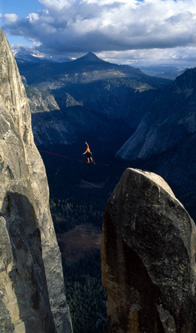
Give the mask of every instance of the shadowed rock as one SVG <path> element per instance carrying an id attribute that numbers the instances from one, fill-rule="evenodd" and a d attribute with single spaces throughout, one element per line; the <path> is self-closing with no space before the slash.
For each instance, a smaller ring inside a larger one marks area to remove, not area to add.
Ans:
<path id="1" fill-rule="evenodd" d="M 191 333 L 196 332 L 196 308 L 195 285 L 195 224 L 181 203 L 177 200 L 169 186 L 162 178 L 155 174 L 127 168 L 108 201 L 105 212 L 102 239 L 102 271 L 103 283 L 108 292 L 107 309 L 108 324 L 106 332 L 159 333 L 165 332 L 180 333 Z"/>

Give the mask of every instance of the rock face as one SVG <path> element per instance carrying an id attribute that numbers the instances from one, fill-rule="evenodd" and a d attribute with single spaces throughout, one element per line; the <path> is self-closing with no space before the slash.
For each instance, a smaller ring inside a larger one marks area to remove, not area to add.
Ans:
<path id="1" fill-rule="evenodd" d="M 108 292 L 107 309 L 108 324 L 106 332 L 157 333 L 167 332 L 178 333 L 192 333 L 196 331 L 195 261 L 195 227 L 194 223 L 183 206 L 176 198 L 167 183 L 159 176 L 155 174 L 134 169 L 127 169 L 112 194 L 106 206 L 102 238 L 102 271 L 103 283 Z"/>
<path id="2" fill-rule="evenodd" d="M 89 128 L 93 127 L 96 132 L 100 121 L 97 116 L 80 105 L 66 108 L 63 110 L 59 110 L 48 112 L 38 112 L 32 114 L 32 125 L 33 131 L 35 138 L 35 142 L 38 146 L 42 145 L 46 146 L 61 145 L 66 145 L 74 143 L 80 139 L 81 141 L 81 136 L 85 138 L 85 137 L 89 132 Z"/>
<path id="3" fill-rule="evenodd" d="M 47 112 L 53 111 L 55 110 L 59 110 L 59 107 L 53 95 L 45 91 L 42 91 L 34 87 L 28 86 L 26 84 L 26 91 L 29 102 L 30 109 L 32 113 Z"/>
<path id="4" fill-rule="evenodd" d="M 1 186 L 0 195 L 0 206 L 1 210 L 0 223 L 0 332 L 68 332 L 72 331 L 65 295 L 60 253 L 57 243 L 49 208 L 49 195 L 46 175 L 44 165 L 34 144 L 31 126 L 31 117 L 26 95 L 14 58 L 2 30 L 0 30 L 0 182 Z"/>

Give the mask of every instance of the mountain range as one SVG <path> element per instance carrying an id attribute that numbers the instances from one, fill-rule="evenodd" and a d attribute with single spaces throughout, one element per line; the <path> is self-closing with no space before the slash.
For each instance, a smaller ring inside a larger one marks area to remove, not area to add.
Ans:
<path id="1" fill-rule="evenodd" d="M 196 104 L 196 69 L 187 70 L 173 81 L 146 75 L 139 69 L 128 66 L 122 66 L 105 62 L 92 53 L 90 53 L 78 59 L 65 63 L 18 63 L 21 75 L 25 77 L 27 84 L 27 90 L 31 103 L 33 126 L 36 143 L 41 146 L 64 145 L 74 144 L 78 147 L 78 142 L 89 140 L 94 147 L 107 156 L 115 156 L 126 161 L 130 161 L 136 166 L 143 166 L 161 174 L 176 190 L 181 200 L 195 218 L 195 188 L 196 178 L 194 174 L 196 169 L 195 150 L 195 138 L 196 120 L 195 116 Z M 36 109 L 35 105 L 37 99 L 33 97 L 33 91 L 42 95 Z M 50 99 L 50 108 L 45 106 Z"/>
<path id="2" fill-rule="evenodd" d="M 41 62 L 37 63 L 28 62 L 18 63 L 20 72 L 26 83 L 27 93 L 29 97 L 32 111 L 33 127 L 37 144 L 48 145 L 48 143 L 65 144 L 74 143 L 80 138 L 85 139 L 85 136 L 91 136 L 96 133 L 96 137 L 99 141 L 103 142 L 107 141 L 111 144 L 115 137 L 119 143 L 116 149 L 126 140 L 136 127 L 146 110 L 141 106 L 154 96 L 156 90 L 161 89 L 171 83 L 171 81 L 159 78 L 154 78 L 146 75 L 139 69 L 128 66 L 121 66 L 104 61 L 92 53 L 88 54 L 76 60 L 65 63 L 45 63 Z M 44 113 L 48 110 L 48 102 L 50 98 L 51 112 Z M 54 97 L 56 101 L 54 105 Z"/>
<path id="3" fill-rule="evenodd" d="M 88 54 L 75 60 L 61 63 L 57 62 L 22 62 L 17 60 L 16 58 L 21 75 L 25 76 L 28 84 L 45 89 L 58 90 L 71 84 L 82 83 L 87 83 L 99 80 L 122 78 L 129 80 L 129 85 L 141 91 L 151 88 L 155 88 L 163 86 L 167 84 L 167 80 L 146 75 L 140 69 L 128 66 L 129 65 L 118 65 L 107 62 L 99 58 L 90 51 Z"/>

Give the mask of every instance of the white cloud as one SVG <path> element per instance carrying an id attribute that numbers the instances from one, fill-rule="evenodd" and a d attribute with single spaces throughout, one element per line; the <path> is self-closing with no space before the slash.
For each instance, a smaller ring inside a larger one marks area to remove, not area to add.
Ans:
<path id="1" fill-rule="evenodd" d="M 152 66 L 160 64 L 179 66 L 186 67 L 196 67 L 196 47 L 188 47 L 186 48 L 182 47 L 178 47 L 173 49 L 172 48 L 168 49 L 148 49 L 138 50 L 120 51 L 100 52 L 96 54 L 107 61 L 120 64 L 125 64 L 137 67 L 143 66 L 147 65 Z"/>
<path id="2" fill-rule="evenodd" d="M 30 13 L 28 17 L 30 23 L 33 24 L 35 22 L 39 20 L 39 15 L 36 13 Z"/>
<path id="3" fill-rule="evenodd" d="M 123 51 L 125 55 L 128 53 L 133 56 L 136 54 L 145 54 L 149 56 L 152 51 L 157 55 L 162 54 L 164 59 L 166 53 L 170 56 L 172 52 L 178 56 L 178 50 L 184 50 L 184 48 L 196 47 L 196 39 L 195 35 L 196 27 L 196 4 L 195 0 L 180 0 L 176 1 L 172 0 L 145 0 L 141 1 L 137 0 L 120 0 L 116 1 L 110 0 L 38 0 L 45 6 L 45 10 L 39 11 L 36 13 L 31 13 L 25 18 L 19 18 L 14 14 L 6 14 L 1 18 L 4 31 L 12 35 L 18 35 L 28 37 L 32 39 L 37 40 L 40 44 L 39 48 L 40 52 L 65 54 L 73 54 L 84 53 L 89 51 L 98 52 L 109 52 L 113 51 L 113 55 Z"/>
<path id="4" fill-rule="evenodd" d="M 19 22 L 19 18 L 16 14 L 12 13 L 13 14 L 6 14 L 3 16 L 2 14 L 2 16 L 4 19 L 5 25 L 11 25 L 17 23 L 18 20 Z"/>
<path id="5" fill-rule="evenodd" d="M 75 1 L 73 0 L 74 1 L 68 0 L 40 0 L 38 1 L 51 11 L 60 11 L 64 8 L 69 8 L 72 4 Z"/>

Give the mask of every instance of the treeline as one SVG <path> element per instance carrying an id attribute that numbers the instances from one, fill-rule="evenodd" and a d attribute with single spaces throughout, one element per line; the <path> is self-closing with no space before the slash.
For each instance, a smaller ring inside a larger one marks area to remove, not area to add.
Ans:
<path id="1" fill-rule="evenodd" d="M 81 203 L 74 202 L 69 199 L 62 199 L 54 198 L 50 200 L 50 206 L 56 232 L 59 233 L 63 233 L 68 231 L 81 224 L 90 223 L 96 226 L 101 228 L 103 217 L 103 209 L 99 208 L 99 207 L 88 203 L 88 201 Z"/>
<path id="2" fill-rule="evenodd" d="M 105 332 L 106 316 L 105 302 L 106 300 L 106 291 L 101 282 L 101 264 L 100 251 L 97 252 L 89 256 L 84 257 L 78 262 L 71 264 L 66 264 L 66 258 L 63 258 L 63 267 L 67 300 L 69 305 L 74 329 L 74 333 L 88 333 Z M 86 223 L 90 223 L 102 228 L 103 212 L 102 202 L 97 199 L 96 204 L 92 205 L 92 196 L 89 204 L 89 200 L 81 200 L 78 204 L 78 200 L 73 198 L 64 199 L 54 198 L 50 200 L 50 205 L 56 232 L 59 233 L 63 233 L 72 229 L 78 225 Z"/>
<path id="3" fill-rule="evenodd" d="M 100 252 L 97 251 L 97 253 L 93 255 L 86 257 L 82 259 L 78 262 L 71 265 L 67 265 L 64 260 L 63 265 L 67 300 L 69 305 L 74 329 L 74 333 L 88 333 L 105 332 L 106 318 L 106 311 L 105 307 L 106 295 L 106 291 L 101 282 Z"/>

